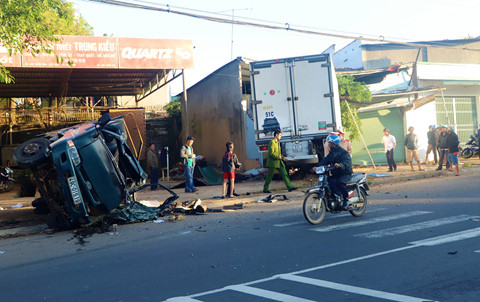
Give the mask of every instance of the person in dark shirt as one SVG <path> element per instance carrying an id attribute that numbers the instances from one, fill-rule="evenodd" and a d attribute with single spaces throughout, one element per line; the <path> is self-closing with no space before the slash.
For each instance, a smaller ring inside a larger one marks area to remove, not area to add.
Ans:
<path id="1" fill-rule="evenodd" d="M 421 167 L 421 166 L 418 149 L 417 147 L 418 143 L 418 138 L 416 134 L 414 134 L 414 127 L 409 127 L 408 129 L 409 133 L 406 135 L 405 139 L 404 144 L 407 148 L 407 160 L 410 164 L 412 172 L 416 170 L 413 167 L 413 159 L 415 159 L 417 163 L 419 171 L 424 171 Z"/>
<path id="2" fill-rule="evenodd" d="M 437 149 L 436 144 L 435 127 L 432 125 L 429 126 L 429 131 L 427 132 L 428 144 L 427 150 L 426 153 L 426 157 L 425 162 L 428 163 L 428 157 L 431 151 L 433 151 L 434 159 L 434 164 L 437 164 Z"/>
<path id="3" fill-rule="evenodd" d="M 445 162 L 443 161 L 447 159 L 448 153 L 447 139 L 448 135 L 447 132 L 446 127 L 447 126 L 443 125 L 440 128 L 441 132 L 438 139 L 438 143 L 437 145 L 439 152 L 439 161 L 438 159 L 439 164 L 436 170 L 442 170 L 443 164 Z M 448 161 L 446 161 L 446 170 L 450 168 L 450 165 Z"/>
<path id="4" fill-rule="evenodd" d="M 226 197 L 227 182 L 230 181 L 229 191 L 227 196 L 231 198 L 235 197 L 234 192 L 235 169 L 239 169 L 240 165 L 237 156 L 233 152 L 234 146 L 233 142 L 228 141 L 226 144 L 226 151 L 222 159 L 222 169 L 224 173 L 223 190 L 222 198 Z"/>
<path id="5" fill-rule="evenodd" d="M 319 162 L 316 166 L 323 166 L 328 165 L 336 167 L 332 172 L 332 176 L 328 178 L 330 186 L 335 193 L 342 196 L 343 200 L 342 208 L 348 208 L 348 193 L 347 189 L 346 184 L 350 179 L 353 172 L 352 167 L 352 163 L 350 154 L 346 150 L 339 146 L 341 140 L 339 136 L 335 135 L 330 135 L 327 140 L 329 144 L 330 150 L 329 154 L 325 158 Z"/>
<path id="6" fill-rule="evenodd" d="M 448 131 L 447 129 L 448 135 L 446 140 L 446 144 L 448 149 L 448 157 L 447 161 L 450 163 L 450 167 L 449 171 L 452 171 L 452 166 L 455 166 L 456 170 L 456 176 L 459 176 L 459 165 L 458 161 L 459 147 L 459 140 L 457 135 L 454 131 L 454 127 L 453 126 L 449 126 Z"/>

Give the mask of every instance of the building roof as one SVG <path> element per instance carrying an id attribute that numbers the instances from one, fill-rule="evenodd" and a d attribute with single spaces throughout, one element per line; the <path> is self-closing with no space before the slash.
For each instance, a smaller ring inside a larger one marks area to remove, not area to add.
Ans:
<path id="1" fill-rule="evenodd" d="M 382 43 L 362 44 L 362 48 L 372 51 L 377 50 L 400 49 L 408 49 L 422 47 L 452 47 L 474 43 L 480 42 L 480 38 L 475 38 L 473 39 L 463 39 L 447 40 L 425 41 L 408 42 L 409 45 L 392 43 Z"/>
<path id="2" fill-rule="evenodd" d="M 7 68 L 15 79 L 15 83 L 11 84 L 0 83 L 0 98 L 19 97 L 44 97 L 92 96 L 116 96 L 142 94 L 144 88 L 149 86 L 149 82 L 157 80 L 157 76 L 161 79 L 167 75 L 170 70 L 158 69 L 85 69 L 63 68 L 40 68 L 18 67 Z"/>
<path id="3" fill-rule="evenodd" d="M 57 36 L 58 41 L 52 44 L 51 48 L 55 51 L 55 55 L 46 53 L 34 54 L 29 52 L 11 54 L 5 47 L 0 47 L 0 60 L 5 68 L 9 70 L 14 79 L 14 83 L 6 84 L 0 82 L 0 97 L 58 97 L 81 96 L 114 96 L 131 95 L 144 96 L 160 85 L 168 83 L 166 79 L 171 70 L 193 68 L 193 46 L 191 40 L 130 38 L 79 36 Z"/>
<path id="4" fill-rule="evenodd" d="M 369 103 L 360 103 L 358 111 L 361 112 L 365 112 L 383 109 L 402 107 L 406 108 L 408 110 L 418 108 L 430 102 L 435 100 L 435 94 L 444 89 L 441 88 L 427 88 L 423 89 L 419 89 L 414 91 L 372 95 L 372 101 Z"/>

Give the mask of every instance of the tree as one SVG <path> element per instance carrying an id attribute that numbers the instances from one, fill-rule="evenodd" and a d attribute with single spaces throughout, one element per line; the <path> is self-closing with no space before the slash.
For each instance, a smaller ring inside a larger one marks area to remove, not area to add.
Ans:
<path id="1" fill-rule="evenodd" d="M 55 35 L 93 35 L 93 29 L 81 16 L 77 16 L 72 3 L 68 3 L 63 0 L 0 0 L 0 42 L 7 51 L 9 55 L 29 53 L 36 55 L 43 52 L 56 54 L 50 47 L 50 43 L 60 41 Z M 0 82 L 9 83 L 13 82 L 14 80 L 9 71 L 0 62 Z M 57 61 L 61 62 L 64 59 L 57 56 Z"/>
<path id="2" fill-rule="evenodd" d="M 366 85 L 362 82 L 355 82 L 353 76 L 349 75 L 347 76 L 337 75 L 338 86 L 341 103 L 341 114 L 343 127 L 348 131 L 350 140 L 354 141 L 360 137 L 360 132 L 362 133 L 361 125 L 361 121 L 357 114 L 357 108 L 354 106 L 348 106 L 347 102 L 355 102 L 359 103 L 371 101 L 371 95 L 370 91 Z M 359 132 L 355 124 L 354 119 L 361 130 Z M 350 114 L 348 107 L 350 107 L 352 114 Z"/>
<path id="3" fill-rule="evenodd" d="M 173 101 L 169 103 L 164 107 L 168 115 L 168 116 L 178 118 L 180 118 L 181 114 L 181 102 L 179 101 Z"/>

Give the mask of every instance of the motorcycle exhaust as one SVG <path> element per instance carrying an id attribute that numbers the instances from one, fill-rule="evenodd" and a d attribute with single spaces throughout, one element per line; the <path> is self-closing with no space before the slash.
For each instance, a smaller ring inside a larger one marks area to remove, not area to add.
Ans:
<path id="1" fill-rule="evenodd" d="M 353 197 L 348 200 L 352 203 L 359 202 L 359 200 L 360 202 L 359 197 Z"/>

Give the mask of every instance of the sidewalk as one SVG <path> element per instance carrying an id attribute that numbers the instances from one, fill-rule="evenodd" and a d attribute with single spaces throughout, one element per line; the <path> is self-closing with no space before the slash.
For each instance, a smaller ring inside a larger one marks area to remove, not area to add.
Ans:
<path id="1" fill-rule="evenodd" d="M 0 193 L 0 239 L 6 237 L 33 234 L 32 228 L 38 233 L 46 229 L 46 215 L 35 214 L 31 203 L 39 194 L 35 197 L 17 197 L 19 189 L 17 185 L 11 192 Z M 254 180 L 235 183 L 235 192 L 241 196 L 234 198 L 221 199 L 222 185 L 210 186 L 198 186 L 199 190 L 194 193 L 185 193 L 183 188 L 172 189 L 179 197 L 179 202 L 201 199 L 208 208 L 216 208 L 220 209 L 225 205 L 231 205 L 242 202 L 245 204 L 257 201 L 269 195 L 262 192 L 264 180 L 260 177 Z M 410 166 L 400 163 L 396 172 L 387 172 L 388 167 L 378 165 L 375 170 L 371 167 L 354 167 L 354 172 L 366 173 L 370 187 L 391 183 L 434 177 L 455 177 L 453 172 L 444 170 L 436 171 L 436 165 L 422 165 L 423 171 L 411 171 Z M 306 189 L 314 185 L 318 179 L 316 175 L 308 174 L 305 178 L 298 180 L 293 177 L 292 183 L 299 188 L 296 192 L 288 192 L 282 180 L 274 180 L 269 187 L 273 194 L 286 194 L 291 198 L 302 198 Z M 136 193 L 136 201 L 155 201 L 162 202 L 171 195 L 164 190 L 153 191 L 146 189 Z M 477 157 L 473 159 L 460 159 L 460 174 L 480 174 L 480 161 Z M 178 180 L 176 181 L 161 181 L 163 185 L 170 188 L 184 181 Z M 370 174 L 382 174 L 392 175 L 384 177 L 375 177 Z"/>

